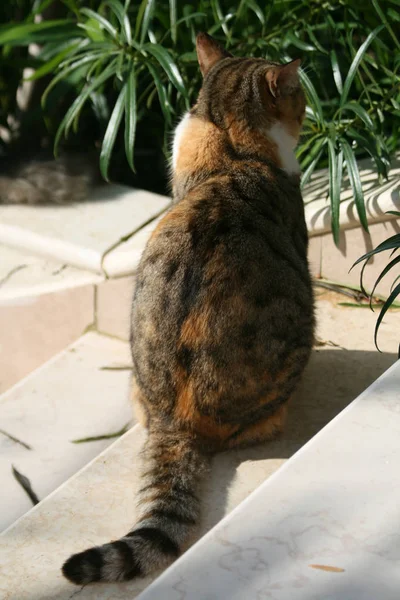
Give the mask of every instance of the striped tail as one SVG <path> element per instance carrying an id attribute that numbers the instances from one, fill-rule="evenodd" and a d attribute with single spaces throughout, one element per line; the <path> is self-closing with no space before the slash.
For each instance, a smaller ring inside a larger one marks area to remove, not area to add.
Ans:
<path id="1" fill-rule="evenodd" d="M 64 576 L 72 582 L 81 585 L 93 582 L 111 582 L 124 581 L 146 575 L 157 569 L 167 566 L 180 554 L 198 522 L 200 510 L 199 500 L 196 494 L 199 482 L 208 465 L 208 457 L 202 453 L 194 439 L 184 432 L 167 432 L 151 431 L 144 450 L 147 470 L 143 475 L 144 484 L 140 491 L 139 505 L 141 510 L 139 520 L 132 530 L 119 540 L 73 555 L 63 564 L 62 571 Z"/>

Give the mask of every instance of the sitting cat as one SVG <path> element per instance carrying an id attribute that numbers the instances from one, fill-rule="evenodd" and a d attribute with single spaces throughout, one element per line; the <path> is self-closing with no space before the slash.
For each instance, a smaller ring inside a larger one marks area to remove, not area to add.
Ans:
<path id="1" fill-rule="evenodd" d="M 283 430 L 288 404 L 311 354 L 314 324 L 312 287 L 307 261 L 307 233 L 299 184 L 299 169 L 293 151 L 298 140 L 305 111 L 305 98 L 298 77 L 298 60 L 284 66 L 258 58 L 234 58 L 207 34 L 198 34 L 197 53 L 204 80 L 197 102 L 177 127 L 173 148 L 173 207 L 160 222 L 147 243 L 137 273 L 132 312 L 132 342 L 134 397 L 139 421 L 149 430 L 144 452 L 147 465 L 140 494 L 140 517 L 130 531 L 119 540 L 71 556 L 63 566 L 63 574 L 76 585 L 97 581 L 124 581 L 169 564 L 187 545 L 200 517 L 199 482 L 205 475 L 212 453 L 267 440 Z"/>

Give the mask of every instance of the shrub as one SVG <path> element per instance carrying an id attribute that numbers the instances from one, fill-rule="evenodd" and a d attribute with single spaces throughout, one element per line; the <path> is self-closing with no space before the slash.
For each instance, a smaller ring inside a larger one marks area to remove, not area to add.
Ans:
<path id="1" fill-rule="evenodd" d="M 0 125 L 8 127 L 10 111 L 16 113 L 15 94 L 24 67 L 35 69 L 31 79 L 52 78 L 42 98 L 42 114 L 56 150 L 65 136 L 79 133 L 84 123 L 92 139 L 102 139 L 100 161 L 102 174 L 107 180 L 111 159 L 125 150 L 127 163 L 123 176 L 136 165 L 133 159 L 161 147 L 167 152 L 167 134 L 181 113 L 193 102 L 201 83 L 194 50 L 196 31 L 208 31 L 239 56 L 260 56 L 282 61 L 299 57 L 303 58 L 302 80 L 308 97 L 307 118 L 298 153 L 303 171 L 303 184 L 307 182 L 316 166 L 329 166 L 333 237 L 338 241 L 340 188 L 344 171 L 348 172 L 361 224 L 368 229 L 363 193 L 356 160 L 367 155 L 372 156 L 379 178 L 387 177 L 391 158 L 398 145 L 400 106 L 400 43 L 394 30 L 399 30 L 399 0 L 372 0 L 362 4 L 357 0 L 280 0 L 263 2 L 255 0 L 202 0 L 195 4 L 175 1 L 83 0 L 36 0 L 33 5 L 26 0 L 17 1 L 18 11 L 5 4 L 0 8 L 3 19 L 15 18 L 19 10 L 24 18 L 0 28 L 4 73 L 0 78 Z M 34 16 L 52 9 L 56 17 L 35 22 Z M 32 41 L 40 45 L 40 51 L 34 58 L 25 50 Z M 151 188 L 154 180 L 154 166 L 145 185 Z"/>
<path id="2" fill-rule="evenodd" d="M 386 239 L 375 248 L 363 255 L 353 264 L 352 268 L 358 264 L 364 262 L 360 274 L 360 287 L 364 295 L 370 298 L 370 306 L 373 311 L 372 303 L 375 291 L 384 277 L 391 272 L 393 273 L 392 269 L 396 267 L 400 262 L 400 254 L 392 258 L 395 253 L 400 249 L 400 234 L 396 234 Z M 376 280 L 372 290 L 370 294 L 367 293 L 363 285 L 363 278 L 364 272 L 371 258 L 377 254 L 388 251 L 391 250 L 390 259 Z M 393 280 L 389 296 L 385 301 L 382 306 L 376 322 L 374 337 L 375 345 L 379 351 L 377 340 L 378 332 L 384 316 L 390 307 L 394 306 L 396 299 L 400 294 L 400 282 L 399 284 L 400 275 L 397 275 Z M 400 212 L 396 211 L 388 211 L 388 213 L 400 218 Z M 400 345 L 399 347 L 399 359 L 400 357 Z"/>

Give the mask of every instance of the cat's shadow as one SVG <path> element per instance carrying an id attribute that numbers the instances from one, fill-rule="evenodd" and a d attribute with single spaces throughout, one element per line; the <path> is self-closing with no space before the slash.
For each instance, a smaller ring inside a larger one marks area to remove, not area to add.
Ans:
<path id="1" fill-rule="evenodd" d="M 291 403 L 287 425 L 283 436 L 273 441 L 245 449 L 223 453 L 214 458 L 210 474 L 203 486 L 202 519 L 201 530 L 197 533 L 201 536 L 217 523 L 251 492 L 256 488 L 286 460 L 291 456 L 350 403 L 389 367 L 396 361 L 397 355 L 370 351 L 335 349 L 325 348 L 314 351 L 299 388 Z"/>

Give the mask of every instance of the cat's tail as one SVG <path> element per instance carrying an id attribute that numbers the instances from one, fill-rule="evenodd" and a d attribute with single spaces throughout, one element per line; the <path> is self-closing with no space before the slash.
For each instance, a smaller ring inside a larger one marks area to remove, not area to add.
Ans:
<path id="1" fill-rule="evenodd" d="M 45 161 L 35 160 L 27 162 L 12 169 L 10 174 L 0 175 L 0 204 L 57 204 L 61 205 L 79 202 L 85 200 L 93 186 L 101 181 L 97 167 L 97 160 L 90 155 L 65 156 L 58 159 Z"/>
<path id="2" fill-rule="evenodd" d="M 200 507 L 197 492 L 198 484 L 208 466 L 209 458 L 203 453 L 191 434 L 183 432 L 159 432 L 151 429 L 144 451 L 147 470 L 143 474 L 144 480 L 139 499 L 140 515 L 138 522 L 125 536 L 116 541 L 99 546 L 71 556 L 62 566 L 63 575 L 72 582 L 81 585 L 93 582 L 110 582 L 123 581 L 148 574 L 171 563 L 185 547 L 199 519 Z"/>

